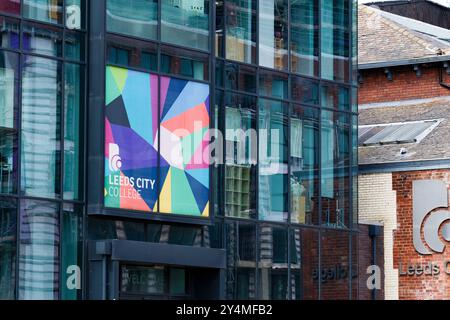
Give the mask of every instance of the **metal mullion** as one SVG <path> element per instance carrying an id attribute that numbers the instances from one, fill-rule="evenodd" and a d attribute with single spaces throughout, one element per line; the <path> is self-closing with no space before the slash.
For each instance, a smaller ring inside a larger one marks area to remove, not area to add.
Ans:
<path id="1" fill-rule="evenodd" d="M 215 85 L 216 70 L 215 59 L 215 26 L 216 22 L 215 15 L 215 1 L 209 1 L 209 26 L 210 30 L 209 35 L 209 47 L 210 53 L 208 57 L 209 71 L 209 78 L 210 82 L 209 87 L 209 129 L 211 132 L 211 128 L 215 127 L 216 119 L 215 120 L 216 115 L 215 108 L 216 104 Z M 217 176 L 215 170 L 215 164 L 212 165 L 211 150 L 209 150 L 209 214 L 209 218 L 213 224 L 215 220 L 215 193 L 212 189 L 216 187 L 216 182 Z M 209 134 L 209 142 L 211 145 L 212 138 Z M 204 241 L 204 237 L 202 237 L 202 241 Z M 218 128 L 215 128 L 216 131 Z M 203 231 L 205 228 L 202 228 Z"/>

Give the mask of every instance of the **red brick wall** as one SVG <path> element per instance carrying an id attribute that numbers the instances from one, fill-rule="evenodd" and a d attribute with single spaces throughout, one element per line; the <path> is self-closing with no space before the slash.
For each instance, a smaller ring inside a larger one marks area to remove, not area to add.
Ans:
<path id="1" fill-rule="evenodd" d="M 450 299 L 450 276 L 445 273 L 443 268 L 443 264 L 446 260 L 450 260 L 450 244 L 441 255 L 437 253 L 423 256 L 417 253 L 413 245 L 412 214 L 412 184 L 413 180 L 434 179 L 444 181 L 450 190 L 450 169 L 441 170 L 419 171 L 393 173 L 393 188 L 397 193 L 397 228 L 394 232 L 394 268 L 399 268 L 399 262 L 404 265 L 408 263 L 417 264 L 426 264 L 431 262 L 439 264 L 441 268 L 440 274 L 436 276 L 424 275 L 419 276 L 413 275 L 399 276 L 399 299 L 411 299 L 415 300 L 436 299 Z"/>
<path id="2" fill-rule="evenodd" d="M 363 70 L 361 72 L 363 80 L 359 88 L 359 104 L 395 101 L 428 98 L 450 95 L 450 90 L 439 85 L 439 70 L 437 66 L 425 67 L 421 67 L 422 71 L 422 75 L 417 77 L 412 66 L 405 66 L 391 69 L 393 74 L 393 81 L 388 81 L 383 69 Z M 444 82 L 450 85 L 450 76 L 446 74 L 445 69 L 443 71 Z"/>

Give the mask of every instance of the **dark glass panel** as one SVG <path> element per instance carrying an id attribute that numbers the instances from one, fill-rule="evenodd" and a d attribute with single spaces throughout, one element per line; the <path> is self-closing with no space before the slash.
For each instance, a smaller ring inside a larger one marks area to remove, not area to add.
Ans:
<path id="1" fill-rule="evenodd" d="M 265 96 L 282 99 L 288 99 L 288 75 L 280 73 L 276 73 L 264 70 L 260 70 L 259 75 L 259 94 Z"/>
<path id="2" fill-rule="evenodd" d="M 179 75 L 190 78 L 200 80 L 209 80 L 209 64 L 207 55 L 196 52 L 168 47 L 162 47 L 161 60 L 161 72 L 174 75 Z"/>
<path id="3" fill-rule="evenodd" d="M 315 81 L 303 78 L 291 76 L 291 80 L 292 100 L 297 103 L 303 103 L 317 105 L 319 104 L 319 87 L 317 82 Z"/>
<path id="4" fill-rule="evenodd" d="M 225 63 L 225 87 L 228 89 L 238 90 L 247 93 L 256 93 L 256 68 L 248 66 L 231 63 Z"/>
<path id="5" fill-rule="evenodd" d="M 8 48 L 13 49 L 20 49 L 20 23 L 18 20 L 0 16 L 0 47 Z"/>
<path id="6" fill-rule="evenodd" d="M 11 300 L 15 298 L 16 268 L 17 260 L 16 262 L 17 252 L 16 238 L 17 222 L 17 201 L 14 199 L 0 198 L 0 300 Z"/>

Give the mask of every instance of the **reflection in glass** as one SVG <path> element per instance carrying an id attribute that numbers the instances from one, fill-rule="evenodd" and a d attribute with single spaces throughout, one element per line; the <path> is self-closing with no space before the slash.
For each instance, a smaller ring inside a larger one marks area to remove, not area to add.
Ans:
<path id="1" fill-rule="evenodd" d="M 17 183 L 17 115 L 18 95 L 19 79 L 18 71 L 19 63 L 17 54 L 0 50 L 0 193 L 16 193 Z"/>
<path id="2" fill-rule="evenodd" d="M 343 228 L 348 227 L 349 211 L 349 170 L 349 159 L 350 153 L 349 144 L 350 124 L 348 115 L 335 112 L 322 110 L 321 123 L 321 188 L 322 210 L 322 224 L 330 227 Z"/>
<path id="3" fill-rule="evenodd" d="M 259 65 L 274 69 L 285 70 L 287 69 L 288 59 L 287 49 L 288 43 L 288 29 L 287 25 L 288 21 L 288 0 L 259 0 Z"/>
<path id="4" fill-rule="evenodd" d="M 157 266 L 149 267 L 139 266 L 125 265 L 121 267 L 120 286 L 120 291 L 124 293 L 147 294 L 164 294 L 166 285 L 165 276 L 165 266 Z"/>
<path id="5" fill-rule="evenodd" d="M 64 67 L 65 73 L 65 89 L 64 132 L 64 198 L 72 200 L 82 198 L 83 164 L 82 147 L 83 123 L 82 118 L 82 79 L 83 69 L 80 65 L 67 63 Z"/>
<path id="6" fill-rule="evenodd" d="M 318 16 L 319 0 L 296 0 L 291 2 L 291 71 L 301 74 L 311 76 L 318 76 L 318 72 L 319 60 L 318 56 L 319 46 L 318 40 L 319 30 L 319 18 Z"/>
<path id="7" fill-rule="evenodd" d="M 280 227 L 274 227 L 263 223 L 259 228 L 259 260 L 258 264 L 259 268 L 259 294 L 261 299 L 268 300 L 288 300 L 288 234 L 287 229 Z"/>
<path id="8" fill-rule="evenodd" d="M 157 71 L 157 49 L 155 44 L 128 38 L 126 37 L 121 37 L 113 35 L 108 35 L 107 40 L 107 62 L 113 64 L 117 65 L 138 67 L 153 71 Z"/>
<path id="9" fill-rule="evenodd" d="M 349 89 L 344 87 L 333 84 L 325 84 L 321 86 L 321 103 L 323 107 L 325 107 L 339 110 L 340 111 L 350 111 L 350 104 Z"/>
<path id="10" fill-rule="evenodd" d="M 38 20 L 51 23 L 62 23 L 62 10 L 63 0 L 23 0 L 23 16 L 26 18 Z"/>
<path id="11" fill-rule="evenodd" d="M 216 20 L 215 27 L 216 25 L 215 36 L 215 51 L 216 57 L 224 57 L 224 1 L 222 0 L 216 0 L 215 7 L 216 16 Z"/>
<path id="12" fill-rule="evenodd" d="M 158 4 L 158 0 L 107 0 L 107 30 L 110 32 L 114 32 L 153 40 L 157 39 L 157 24 Z"/>
<path id="13" fill-rule="evenodd" d="M 14 15 L 20 15 L 20 1 L 22 0 L 2 0 L 0 3 L 0 12 L 2 12 Z"/>
<path id="14" fill-rule="evenodd" d="M 70 32 L 66 31 L 65 36 L 65 55 L 66 59 L 74 60 L 79 61 L 83 61 L 84 59 L 84 52 L 85 48 L 84 41 L 84 34 L 77 32 Z"/>
<path id="15" fill-rule="evenodd" d="M 291 229 L 290 236 L 290 248 L 291 287 L 291 299 L 296 300 L 315 300 L 319 299 L 319 282 L 317 278 L 319 270 L 319 230 L 303 228 L 305 229 Z"/>
<path id="16" fill-rule="evenodd" d="M 259 195 L 258 199 L 259 209 L 258 211 L 260 220 L 281 221 L 286 221 L 288 208 L 288 113 L 288 105 L 282 102 L 263 99 L 259 99 Z"/>
<path id="17" fill-rule="evenodd" d="M 207 55 L 199 53 L 195 53 L 190 51 L 178 49 L 167 47 L 163 47 L 161 55 L 161 71 L 168 74 L 179 75 L 190 78 L 200 80 L 208 80 L 209 76 L 208 59 Z"/>
<path id="18" fill-rule="evenodd" d="M 173 43 L 178 45 L 190 47 L 197 49 L 208 50 L 209 46 L 209 0 L 161 0 L 161 41 L 166 42 Z"/>
<path id="19" fill-rule="evenodd" d="M 60 138 L 61 86 L 61 66 L 59 62 L 38 57 L 25 56 L 23 63 L 22 86 L 22 140 L 21 183 L 22 191 L 29 195 L 54 198 L 60 195 Z"/>
<path id="20" fill-rule="evenodd" d="M 226 299 L 256 299 L 256 276 L 255 272 L 256 264 L 256 229 L 254 224 L 238 222 L 228 222 L 225 226 L 226 241 L 227 265 L 228 270 L 227 275 Z"/>
<path id="21" fill-rule="evenodd" d="M 263 70 L 260 70 L 259 75 L 259 94 L 264 96 L 282 99 L 288 99 L 288 76 L 284 74 L 280 74 L 267 71 Z"/>
<path id="22" fill-rule="evenodd" d="M 226 8 L 226 59 L 249 63 L 256 63 L 256 0 L 244 0 L 240 1 L 236 0 L 231 0 L 226 2 Z"/>
<path id="23" fill-rule="evenodd" d="M 350 44 L 349 39 L 350 35 L 349 28 L 349 0 L 336 0 L 332 1 L 323 1 L 321 8 L 321 78 L 340 81 L 348 81 L 349 77 L 349 64 Z"/>
<path id="24" fill-rule="evenodd" d="M 352 166 L 351 170 L 352 178 L 352 224 L 355 229 L 358 225 L 358 115 L 351 115 L 352 121 Z"/>
<path id="25" fill-rule="evenodd" d="M 315 282 L 321 281 L 321 295 L 320 299 L 325 300 L 333 300 L 337 299 L 342 300 L 349 300 L 350 271 L 351 272 L 349 264 L 349 233 L 333 230 L 323 230 L 321 233 L 321 271 L 314 274 L 313 278 Z"/>
<path id="26" fill-rule="evenodd" d="M 83 28 L 85 24 L 85 19 L 84 10 L 85 0 L 65 0 L 65 18 L 66 28 L 74 30 Z"/>
<path id="27" fill-rule="evenodd" d="M 18 20 L 13 19 L 5 17 L 0 17 L 0 47 L 15 49 L 19 49 L 20 45 L 19 46 L 20 34 L 20 25 Z"/>
<path id="28" fill-rule="evenodd" d="M 317 225 L 319 222 L 318 192 L 319 138 L 319 113 L 317 109 L 295 105 L 291 105 L 290 151 L 291 161 L 291 174 L 290 178 L 291 194 L 291 202 L 290 206 L 291 214 L 291 222 L 305 224 L 312 224 Z"/>
<path id="29" fill-rule="evenodd" d="M 16 200 L 3 198 L 0 198 L 0 300 L 10 300 L 15 298 L 16 268 L 16 249 L 17 212 L 17 205 Z"/>
<path id="30" fill-rule="evenodd" d="M 81 279 L 77 278 L 71 277 L 75 272 L 81 272 L 82 266 L 83 233 L 82 224 L 83 210 L 82 206 L 78 205 L 69 204 L 65 203 L 63 211 L 61 237 L 62 253 L 61 261 L 62 267 L 62 283 L 67 285 L 61 285 L 61 298 L 64 300 L 77 300 L 81 299 Z"/>
<path id="31" fill-rule="evenodd" d="M 297 77 L 292 76 L 291 81 L 292 99 L 297 103 L 303 103 L 315 105 L 319 105 L 319 87 L 317 82 L 308 79 Z"/>
<path id="32" fill-rule="evenodd" d="M 59 269 L 60 265 L 59 254 L 60 239 L 59 228 L 59 207 L 57 203 L 28 200 L 24 200 L 21 202 L 20 217 L 20 238 L 19 261 L 19 299 L 24 300 L 53 300 L 58 299 L 59 289 Z"/>
<path id="33" fill-rule="evenodd" d="M 256 212 L 256 170 L 257 148 L 256 119 L 256 98 L 250 96 L 227 93 L 225 96 L 225 131 L 226 150 L 225 169 L 225 215 L 230 216 L 244 218 L 254 217 Z"/>
<path id="34" fill-rule="evenodd" d="M 256 68 L 251 67 L 237 64 L 233 63 L 225 63 L 225 87 L 228 89 L 243 91 L 246 93 L 256 93 Z"/>
<path id="35" fill-rule="evenodd" d="M 42 27 L 31 24 L 25 24 L 23 29 L 22 46 L 24 50 L 33 53 L 58 57 L 62 56 L 62 31 L 56 28 L 47 27 Z"/>

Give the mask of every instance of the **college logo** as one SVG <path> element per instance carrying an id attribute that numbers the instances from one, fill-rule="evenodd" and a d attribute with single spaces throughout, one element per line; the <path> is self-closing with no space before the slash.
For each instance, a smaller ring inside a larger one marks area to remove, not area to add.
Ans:
<path id="1" fill-rule="evenodd" d="M 115 172 L 119 171 L 122 166 L 122 160 L 119 153 L 119 147 L 118 145 L 113 143 L 109 143 L 109 162 L 108 160 L 109 165 L 109 169 L 111 172 Z"/>
<path id="2" fill-rule="evenodd" d="M 418 180 L 413 182 L 413 243 L 417 252 L 424 255 L 433 254 L 429 249 L 437 253 L 443 253 L 445 245 L 439 236 L 439 231 L 440 227 L 446 220 L 450 220 L 450 211 L 444 210 L 434 210 L 440 208 L 446 208 L 449 206 L 448 201 L 448 191 L 445 183 L 438 180 Z M 446 241 L 450 241 L 450 223 L 446 223 L 442 229 L 442 236 Z M 421 234 L 422 224 L 423 226 L 423 237 L 424 241 L 422 241 Z"/>

